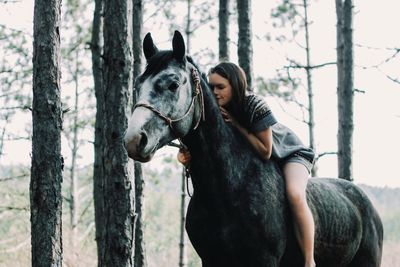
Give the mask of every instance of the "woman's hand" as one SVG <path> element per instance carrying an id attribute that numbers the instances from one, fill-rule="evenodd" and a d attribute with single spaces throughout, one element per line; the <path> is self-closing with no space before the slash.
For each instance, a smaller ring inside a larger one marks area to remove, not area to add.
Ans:
<path id="1" fill-rule="evenodd" d="M 236 120 L 227 110 L 220 106 L 221 113 L 225 121 L 225 122 L 230 123 L 235 126 L 237 126 L 237 122 Z"/>
<path id="2" fill-rule="evenodd" d="M 191 160 L 191 156 L 189 151 L 184 149 L 180 149 L 177 156 L 178 161 L 185 166 L 187 166 L 189 165 Z"/>

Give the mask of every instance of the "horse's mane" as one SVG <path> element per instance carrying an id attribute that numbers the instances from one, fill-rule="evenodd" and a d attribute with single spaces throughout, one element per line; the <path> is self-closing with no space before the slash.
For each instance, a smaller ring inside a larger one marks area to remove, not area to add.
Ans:
<path id="1" fill-rule="evenodd" d="M 208 87 L 207 78 L 206 74 L 202 71 L 201 70 L 197 64 L 196 64 L 191 56 L 186 56 L 186 60 L 196 68 L 200 75 L 200 76 L 203 80 L 203 82 L 207 84 Z"/>

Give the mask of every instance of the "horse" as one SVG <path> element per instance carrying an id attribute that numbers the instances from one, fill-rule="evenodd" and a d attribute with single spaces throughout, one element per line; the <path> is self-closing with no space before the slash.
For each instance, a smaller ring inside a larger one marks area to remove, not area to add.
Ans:
<path id="1" fill-rule="evenodd" d="M 295 236 L 293 222 L 285 194 L 284 180 L 277 163 L 260 159 L 251 148 L 249 143 L 235 127 L 225 122 L 213 94 L 206 81 L 191 57 L 185 54 L 185 44 L 181 33 L 175 31 L 172 41 L 172 50 L 161 51 L 155 46 L 150 32 L 144 37 L 143 48 L 147 64 L 145 71 L 136 79 L 135 86 L 137 100 L 124 138 L 129 157 L 142 162 L 151 160 L 156 151 L 176 138 L 189 149 L 191 156 L 190 172 L 194 191 L 187 209 L 186 230 L 190 240 L 199 256 L 204 267 L 224 266 L 235 267 L 285 266 L 289 267 L 304 266 L 304 258 Z M 356 267 L 380 267 L 382 251 L 383 229 L 379 216 L 368 198 L 356 185 L 343 179 L 331 178 L 310 178 L 307 187 L 307 200 L 315 220 L 315 255 L 316 265 L 320 267 L 336 267 L 341 266 Z"/>

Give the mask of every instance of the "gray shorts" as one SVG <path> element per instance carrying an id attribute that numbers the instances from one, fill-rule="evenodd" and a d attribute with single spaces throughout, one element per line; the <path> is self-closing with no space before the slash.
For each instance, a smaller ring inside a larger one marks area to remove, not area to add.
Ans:
<path id="1" fill-rule="evenodd" d="M 278 164 L 280 165 L 282 169 L 284 165 L 290 162 L 300 163 L 301 164 L 305 166 L 309 173 L 311 173 L 311 170 L 314 164 L 314 162 L 310 160 L 306 157 L 297 152 L 284 159 Z"/>

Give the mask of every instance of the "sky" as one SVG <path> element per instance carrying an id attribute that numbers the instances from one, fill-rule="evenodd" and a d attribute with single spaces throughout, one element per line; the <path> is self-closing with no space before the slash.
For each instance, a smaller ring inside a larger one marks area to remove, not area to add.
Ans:
<path id="1" fill-rule="evenodd" d="M 390 56 L 393 53 L 385 48 L 400 48 L 400 38 L 397 28 L 400 18 L 397 13 L 400 8 L 400 2 L 395 0 L 367 1 L 356 0 L 354 21 L 354 61 L 356 66 L 354 72 L 354 87 L 364 93 L 355 93 L 354 112 L 353 170 L 355 182 L 376 186 L 400 187 L 400 174 L 398 170 L 400 145 L 400 85 L 389 80 L 385 74 L 399 78 L 400 57 L 383 64 L 380 70 L 365 67 L 376 65 Z M 277 1 L 253 0 L 252 20 L 254 40 L 254 73 L 267 79 L 274 77 L 277 68 L 285 64 L 286 55 L 304 62 L 305 55 L 297 46 L 271 44 L 263 40 L 265 33 L 273 32 L 270 11 Z M 318 152 L 336 151 L 337 122 L 336 67 L 330 66 L 313 71 L 313 85 L 315 93 L 316 131 Z M 310 29 L 311 59 L 313 64 L 336 61 L 336 17 L 334 1 L 311 1 L 309 16 L 312 22 Z M 0 5 L 0 24 L 32 33 L 33 0 L 23 0 L 16 4 Z M 290 127 L 307 143 L 307 127 L 292 117 L 301 115 L 297 107 L 280 101 L 272 97 L 267 97 L 267 101 L 280 121 Z M 210 49 L 218 53 L 218 39 L 216 30 L 212 31 L 209 26 L 205 25 L 196 32 L 192 42 L 192 50 Z M 29 162 L 30 145 L 25 142 L 15 142 L 5 147 L 10 163 Z M 149 19 L 144 26 L 144 31 L 151 31 L 154 39 L 160 48 L 170 49 L 168 29 L 164 26 L 155 26 Z M 327 156 L 319 160 L 319 177 L 337 177 L 337 162 L 335 156 Z M 165 154 L 177 152 L 173 148 L 157 152 L 154 162 L 148 164 L 156 169 Z M 232 43 L 230 48 L 233 62 L 237 61 L 235 42 L 236 26 L 232 24 L 231 29 Z M 177 21 L 183 21 L 185 10 L 184 5 L 177 10 Z M 84 157 L 92 158 L 92 151 L 89 146 L 86 151 L 81 152 Z M 14 124 L 15 129 L 24 128 L 21 124 Z M 301 33 L 297 41 L 303 42 Z M 299 98 L 305 98 L 300 93 Z"/>

